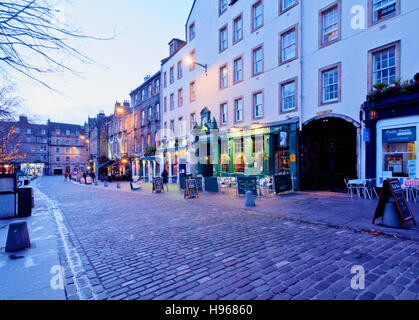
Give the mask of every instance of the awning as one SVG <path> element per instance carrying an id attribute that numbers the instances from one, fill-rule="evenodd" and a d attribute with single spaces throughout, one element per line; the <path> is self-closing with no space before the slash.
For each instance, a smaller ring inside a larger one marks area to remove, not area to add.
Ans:
<path id="1" fill-rule="evenodd" d="M 113 160 L 109 160 L 103 163 L 98 166 L 98 169 L 105 167 L 109 167 L 109 166 L 113 165 L 114 161 Z"/>

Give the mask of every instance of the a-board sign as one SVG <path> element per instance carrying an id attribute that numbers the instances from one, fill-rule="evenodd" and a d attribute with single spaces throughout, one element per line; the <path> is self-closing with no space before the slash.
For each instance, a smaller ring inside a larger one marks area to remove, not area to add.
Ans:
<path id="1" fill-rule="evenodd" d="M 142 188 L 141 186 L 143 182 L 142 180 L 135 180 L 131 181 L 131 189 L 135 191 L 136 190 L 141 190 Z"/>
<path id="2" fill-rule="evenodd" d="M 258 195 L 257 188 L 257 177 L 237 177 L 237 191 L 238 195 L 245 195 L 248 190 L 252 191 L 252 193 L 256 196 Z"/>
<path id="3" fill-rule="evenodd" d="M 400 181 L 397 179 L 388 179 L 383 182 L 383 186 L 378 202 L 374 217 L 373 224 L 374 224 L 377 218 L 383 217 L 386 203 L 387 203 L 390 197 L 394 198 L 399 215 L 401 220 L 406 227 L 407 223 L 412 221 L 416 226 L 416 222 L 409 205 L 404 194 Z"/>
<path id="4" fill-rule="evenodd" d="M 199 193 L 197 183 L 198 182 L 194 179 L 189 179 L 185 181 L 184 199 L 185 198 L 189 198 L 189 199 L 193 198 L 197 198 L 199 197 Z"/>
<path id="5" fill-rule="evenodd" d="M 292 189 L 292 181 L 290 173 L 285 175 L 275 175 L 273 178 L 274 189 L 276 194 L 283 192 L 291 191 Z"/>
<path id="6" fill-rule="evenodd" d="M 91 176 L 87 176 L 86 179 L 86 184 L 90 185 L 90 183 L 91 185 L 93 181 Z"/>
<path id="7" fill-rule="evenodd" d="M 164 192 L 164 188 L 163 179 L 162 177 L 154 177 L 153 180 L 153 188 L 152 192 L 154 192 L 159 193 Z"/>

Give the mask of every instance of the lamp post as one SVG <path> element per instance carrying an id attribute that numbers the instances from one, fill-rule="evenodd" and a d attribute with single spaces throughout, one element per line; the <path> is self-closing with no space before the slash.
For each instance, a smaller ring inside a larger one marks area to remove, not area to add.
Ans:
<path id="1" fill-rule="evenodd" d="M 195 61 L 191 55 L 189 55 L 184 58 L 184 63 L 188 66 L 197 65 L 203 67 L 205 70 L 206 77 L 207 75 L 207 71 L 208 67 L 207 64 L 201 64 Z"/>

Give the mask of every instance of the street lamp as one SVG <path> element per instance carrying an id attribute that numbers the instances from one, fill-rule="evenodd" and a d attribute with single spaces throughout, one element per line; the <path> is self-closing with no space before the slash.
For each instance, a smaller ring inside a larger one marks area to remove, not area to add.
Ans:
<path id="1" fill-rule="evenodd" d="M 123 114 L 124 112 L 124 108 L 120 107 L 119 106 L 116 110 L 118 114 Z"/>
<path id="2" fill-rule="evenodd" d="M 205 65 L 199 63 L 195 61 L 194 60 L 192 56 L 190 55 L 189 55 L 184 58 L 184 63 L 188 66 L 197 65 L 203 67 L 205 70 L 206 75 L 207 75 L 207 71 L 208 67 L 206 63 Z"/>

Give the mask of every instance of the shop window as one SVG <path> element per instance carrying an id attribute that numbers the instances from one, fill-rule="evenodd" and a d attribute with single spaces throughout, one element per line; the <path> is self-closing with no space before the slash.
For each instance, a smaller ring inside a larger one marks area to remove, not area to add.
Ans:
<path id="1" fill-rule="evenodd" d="M 390 172 L 393 177 L 416 177 L 417 150 L 416 131 L 416 127 L 411 127 L 409 128 L 402 128 L 386 130 L 383 130 L 383 167 L 384 169 L 383 176 L 389 176 Z"/>

